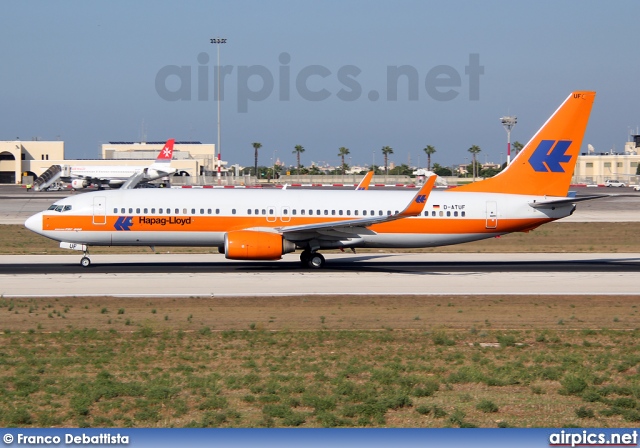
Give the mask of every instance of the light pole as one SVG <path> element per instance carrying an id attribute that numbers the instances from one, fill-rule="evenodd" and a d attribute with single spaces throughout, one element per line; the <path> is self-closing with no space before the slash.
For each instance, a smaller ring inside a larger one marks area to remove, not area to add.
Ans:
<path id="1" fill-rule="evenodd" d="M 217 143 L 216 147 L 217 157 L 217 173 L 218 183 L 220 183 L 221 173 L 221 155 L 220 140 L 221 136 L 220 115 L 220 44 L 223 44 L 227 42 L 227 38 L 212 38 L 209 43 L 216 44 L 217 50 L 217 76 L 216 74 L 217 82 Z"/>
<path id="2" fill-rule="evenodd" d="M 504 116 L 500 118 L 500 120 L 504 127 L 507 132 L 507 144 L 508 142 L 507 149 L 507 167 L 510 163 L 511 159 L 511 141 L 510 136 L 512 128 L 516 125 L 517 121 L 517 116 Z"/>

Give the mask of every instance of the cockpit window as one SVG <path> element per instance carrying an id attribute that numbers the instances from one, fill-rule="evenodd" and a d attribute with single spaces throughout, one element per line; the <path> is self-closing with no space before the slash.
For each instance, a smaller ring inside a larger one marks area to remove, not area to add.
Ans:
<path id="1" fill-rule="evenodd" d="M 63 209 L 63 213 L 64 211 L 68 211 L 72 209 L 72 206 L 70 205 L 65 205 Z"/>
<path id="2" fill-rule="evenodd" d="M 59 205 L 55 207 L 55 211 L 60 212 L 62 212 L 63 208 L 63 206 L 61 205 Z"/>
<path id="3" fill-rule="evenodd" d="M 47 210 L 54 210 L 56 209 L 56 205 L 54 204 L 50 206 Z"/>

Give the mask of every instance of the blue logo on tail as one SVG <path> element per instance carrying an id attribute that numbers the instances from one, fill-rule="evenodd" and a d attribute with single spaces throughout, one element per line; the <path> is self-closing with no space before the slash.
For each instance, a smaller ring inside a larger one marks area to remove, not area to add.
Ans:
<path id="1" fill-rule="evenodd" d="M 564 173 L 565 171 L 560 164 L 568 162 L 571 160 L 571 156 L 566 154 L 566 152 L 573 141 L 561 140 L 557 142 L 553 140 L 542 140 L 528 160 L 530 164 L 536 172 L 551 172 Z"/>
<path id="2" fill-rule="evenodd" d="M 415 202 L 419 204 L 425 203 L 427 198 L 426 195 L 420 195 L 416 198 Z"/>

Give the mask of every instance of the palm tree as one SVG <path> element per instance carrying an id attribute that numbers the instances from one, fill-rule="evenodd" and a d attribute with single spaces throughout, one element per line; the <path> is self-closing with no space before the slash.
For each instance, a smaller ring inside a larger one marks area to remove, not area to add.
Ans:
<path id="1" fill-rule="evenodd" d="M 388 156 L 389 154 L 393 154 L 393 150 L 392 148 L 388 146 L 385 146 L 381 149 L 384 156 L 385 174 L 385 175 L 388 174 Z"/>
<path id="2" fill-rule="evenodd" d="M 297 157 L 297 174 L 300 174 L 301 167 L 300 160 L 300 154 L 304 152 L 305 151 L 304 147 L 300 145 L 296 145 L 294 151 L 291 153 L 295 153 Z"/>
<path id="3" fill-rule="evenodd" d="M 427 170 L 430 171 L 431 171 L 431 155 L 436 152 L 435 146 L 429 145 L 423 149 L 424 151 L 427 155 L 428 159 L 428 163 Z"/>
<path id="4" fill-rule="evenodd" d="M 477 172 L 476 161 L 476 154 L 480 152 L 481 152 L 481 148 L 476 145 L 471 146 L 468 150 L 472 155 L 473 160 L 472 164 L 473 168 L 473 180 L 475 183 L 476 174 L 477 176 L 476 170 Z"/>
<path id="5" fill-rule="evenodd" d="M 514 153 L 515 151 L 515 155 L 514 157 L 521 151 L 524 146 L 523 144 L 518 141 L 515 141 L 512 146 Z"/>
<path id="6" fill-rule="evenodd" d="M 254 142 L 252 145 L 254 149 L 254 172 L 256 177 L 258 177 L 258 149 L 262 147 L 262 144 L 258 142 Z"/>
<path id="7" fill-rule="evenodd" d="M 340 147 L 339 150 L 339 154 L 337 154 L 341 157 L 342 167 L 342 173 L 344 176 L 345 172 L 345 162 L 344 160 L 345 156 L 349 154 L 350 153 L 348 148 L 344 147 Z"/>

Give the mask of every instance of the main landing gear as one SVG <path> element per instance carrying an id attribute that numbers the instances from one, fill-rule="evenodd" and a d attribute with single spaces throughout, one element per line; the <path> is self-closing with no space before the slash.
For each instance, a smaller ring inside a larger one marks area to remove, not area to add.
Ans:
<path id="1" fill-rule="evenodd" d="M 91 265 L 91 261 L 89 257 L 89 254 L 88 249 L 84 251 L 84 255 L 81 259 L 80 262 L 81 266 L 87 268 Z"/>
<path id="2" fill-rule="evenodd" d="M 322 254 L 316 252 L 312 252 L 308 250 L 304 250 L 300 256 L 300 260 L 303 267 L 308 267 L 314 269 L 319 269 L 325 266 L 325 259 Z"/>

